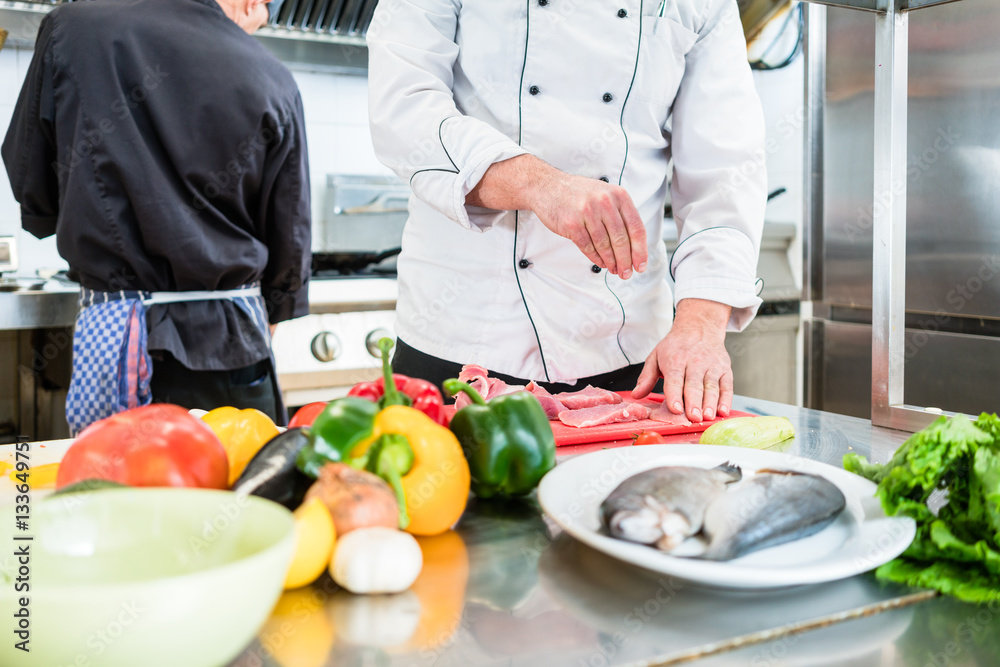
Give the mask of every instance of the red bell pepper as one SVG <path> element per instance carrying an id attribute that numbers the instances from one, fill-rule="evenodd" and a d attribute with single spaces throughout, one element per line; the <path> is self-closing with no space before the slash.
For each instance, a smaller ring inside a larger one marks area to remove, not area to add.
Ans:
<path id="1" fill-rule="evenodd" d="M 382 338 L 379 342 L 379 346 L 382 351 L 383 376 L 374 381 L 359 383 L 348 392 L 348 396 L 360 397 L 378 403 L 381 409 L 388 404 L 385 389 L 387 380 L 391 378 L 401 398 L 392 402 L 410 406 L 426 414 L 438 424 L 447 426 L 448 418 L 443 408 L 444 402 L 441 392 L 434 384 L 425 380 L 392 373 L 388 353 L 394 344 L 390 338 Z"/>
<path id="2" fill-rule="evenodd" d="M 310 403 L 298 409 L 294 414 L 288 424 L 288 429 L 311 426 L 316 417 L 325 409 L 327 402 L 321 402 Z"/>
<path id="3" fill-rule="evenodd" d="M 228 489 L 229 461 L 223 445 L 209 426 L 180 406 L 167 404 L 152 404 L 116 414 L 92 424 L 82 431 L 62 459 L 55 486 L 61 488 L 84 480 L 103 479 L 131 486 L 166 486 Z"/>

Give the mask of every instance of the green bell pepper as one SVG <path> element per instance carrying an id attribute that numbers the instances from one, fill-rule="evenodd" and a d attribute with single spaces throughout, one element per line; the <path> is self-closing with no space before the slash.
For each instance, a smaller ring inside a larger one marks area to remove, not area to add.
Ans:
<path id="1" fill-rule="evenodd" d="M 298 454 L 296 462 L 298 468 L 310 477 L 317 478 L 323 465 L 330 462 L 349 462 L 354 447 L 373 434 L 375 416 L 379 411 L 378 405 L 366 399 L 348 396 L 330 402 L 308 429 L 310 441 Z"/>
<path id="2" fill-rule="evenodd" d="M 450 396 L 464 391 L 472 400 L 472 404 L 461 409 L 452 418 L 449 427 L 459 440 L 469 464 L 472 481 L 472 491 L 481 498 L 521 496 L 531 493 L 544 475 L 555 466 L 555 441 L 549 420 L 536 397 L 528 392 L 518 392 L 493 398 L 487 403 L 477 391 L 469 385 L 456 379 L 449 379 L 442 384 Z"/>
<path id="3" fill-rule="evenodd" d="M 391 433 L 382 435 L 369 446 L 366 451 L 358 456 L 352 455 L 357 446 L 373 436 L 382 405 L 363 398 L 348 396 L 330 402 L 308 429 L 309 442 L 300 450 L 296 458 L 296 465 L 301 472 L 315 479 L 324 465 L 333 462 L 341 462 L 379 476 L 391 486 L 397 499 L 400 515 L 399 527 L 404 530 L 410 523 L 401 478 L 410 472 L 414 464 L 415 454 L 405 435 Z M 404 404 L 395 385 L 391 384 L 386 392 L 386 405 L 392 406 Z"/>

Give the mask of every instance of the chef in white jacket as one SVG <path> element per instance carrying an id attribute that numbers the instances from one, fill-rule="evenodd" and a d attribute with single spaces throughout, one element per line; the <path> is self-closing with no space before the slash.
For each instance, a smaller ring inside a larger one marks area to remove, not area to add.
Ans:
<path id="1" fill-rule="evenodd" d="M 370 123 L 376 154 L 413 190 L 398 263 L 397 370 L 439 380 L 466 363 L 477 363 L 502 378 L 573 384 L 593 383 L 646 396 L 662 375 L 667 405 L 695 422 L 728 414 L 732 399 L 732 366 L 724 345 L 725 332 L 745 329 L 758 309 L 756 269 L 766 196 L 763 117 L 746 56 L 746 46 L 735 0 L 380 0 L 368 34 Z M 668 186 L 679 236 L 678 249 L 669 258 L 662 242 L 663 207 Z"/>

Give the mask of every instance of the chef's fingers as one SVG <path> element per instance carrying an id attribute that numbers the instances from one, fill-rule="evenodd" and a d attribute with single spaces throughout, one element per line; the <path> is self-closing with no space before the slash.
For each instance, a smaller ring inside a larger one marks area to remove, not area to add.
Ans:
<path id="1" fill-rule="evenodd" d="M 605 267 L 604 262 L 596 250 L 592 239 L 586 226 L 581 222 L 572 226 L 567 234 L 567 238 L 573 242 L 590 261 L 604 269 Z"/>
<path id="2" fill-rule="evenodd" d="M 729 417 L 730 409 L 734 393 L 733 376 L 731 369 L 727 369 L 720 380 L 720 396 L 718 410 L 719 417 Z"/>
<path id="3" fill-rule="evenodd" d="M 645 226 L 630 197 L 626 193 L 625 200 L 619 207 L 619 212 L 624 223 L 630 244 L 631 257 L 628 262 L 620 263 L 619 266 L 632 266 L 640 273 L 646 270 L 648 255 Z"/>
<path id="4" fill-rule="evenodd" d="M 703 417 L 702 412 L 702 405 L 705 386 L 706 369 L 695 366 L 689 366 L 686 370 L 683 390 L 684 402 L 686 409 L 687 418 L 693 422 L 701 422 Z"/>
<path id="5" fill-rule="evenodd" d="M 637 400 L 645 397 L 651 392 L 660 376 L 655 347 L 654 351 L 647 357 L 642 370 L 638 376 L 636 385 L 632 392 L 632 398 Z"/>
<path id="6" fill-rule="evenodd" d="M 623 279 L 629 278 L 632 273 L 632 255 L 630 235 L 627 226 L 620 213 L 620 209 L 616 208 L 604 217 L 604 225 L 610 238 L 617 268 L 615 272 Z"/>
<path id="7" fill-rule="evenodd" d="M 595 248 L 602 261 L 597 265 L 606 267 L 611 273 L 617 273 L 617 266 L 615 260 L 615 253 L 604 220 L 606 214 L 600 207 L 588 206 L 584 213 L 584 221 Z"/>
<path id="8" fill-rule="evenodd" d="M 711 420 L 715 418 L 718 408 L 720 395 L 721 385 L 720 381 L 712 378 L 711 374 L 705 377 L 704 386 L 704 391 L 702 401 L 702 413 L 705 420 Z"/>
<path id="9" fill-rule="evenodd" d="M 683 414 L 685 395 L 684 372 L 683 365 L 679 368 L 675 366 L 667 369 L 660 368 L 663 378 L 664 402 L 673 413 L 678 414 Z"/>

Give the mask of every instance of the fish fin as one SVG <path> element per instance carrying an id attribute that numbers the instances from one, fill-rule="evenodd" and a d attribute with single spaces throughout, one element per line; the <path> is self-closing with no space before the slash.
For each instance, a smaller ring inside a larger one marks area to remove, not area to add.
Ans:
<path id="1" fill-rule="evenodd" d="M 742 480 L 742 472 L 741 467 L 729 461 L 727 461 L 717 466 L 714 470 L 718 470 L 731 477 L 730 482 L 736 482 Z"/>

